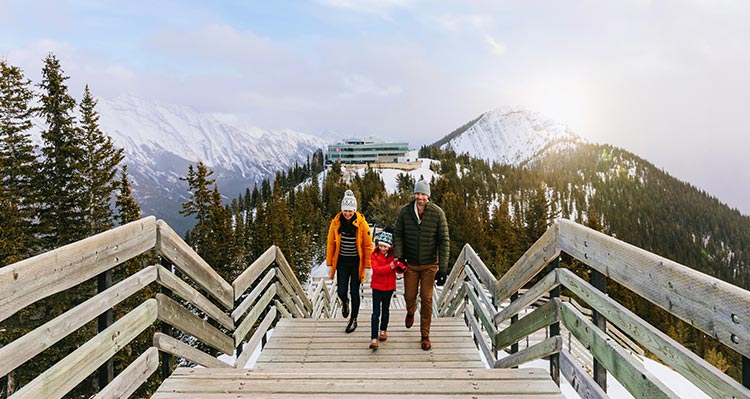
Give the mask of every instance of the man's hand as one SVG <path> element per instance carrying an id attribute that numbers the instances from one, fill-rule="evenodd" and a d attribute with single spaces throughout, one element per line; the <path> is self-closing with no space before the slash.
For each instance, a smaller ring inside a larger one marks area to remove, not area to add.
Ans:
<path id="1" fill-rule="evenodd" d="M 435 281 L 437 286 L 442 286 L 445 284 L 447 275 L 446 274 L 445 272 L 439 270 L 436 275 Z"/>

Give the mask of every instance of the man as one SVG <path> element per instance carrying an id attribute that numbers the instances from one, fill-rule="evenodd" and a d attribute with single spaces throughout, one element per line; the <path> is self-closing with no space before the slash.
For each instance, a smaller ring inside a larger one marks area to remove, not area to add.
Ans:
<path id="1" fill-rule="evenodd" d="M 394 233 L 394 243 L 395 257 L 409 266 L 404 276 L 404 286 L 407 309 L 405 324 L 408 329 L 412 326 L 417 305 L 416 298 L 419 290 L 421 310 L 420 314 L 421 346 L 423 350 L 429 350 L 432 346 L 429 338 L 432 313 L 432 305 L 433 287 L 436 281 L 440 287 L 445 283 L 450 245 L 450 240 L 446 217 L 442 209 L 430 201 L 430 186 L 426 181 L 420 180 L 414 186 L 414 201 L 402 207 L 399 212 Z"/>

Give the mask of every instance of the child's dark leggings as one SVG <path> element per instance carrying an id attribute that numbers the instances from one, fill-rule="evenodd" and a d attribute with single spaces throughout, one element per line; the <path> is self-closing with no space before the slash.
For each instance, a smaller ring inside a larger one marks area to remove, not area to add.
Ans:
<path id="1" fill-rule="evenodd" d="M 373 309 L 371 321 L 371 339 L 377 339 L 379 330 L 386 331 L 389 321 L 389 309 L 392 296 L 394 291 L 392 290 L 388 291 L 384 291 L 373 289 L 372 292 L 372 303 Z M 382 309 L 382 319 L 381 316 L 381 307 Z M 378 323 L 380 328 L 378 330 Z"/>

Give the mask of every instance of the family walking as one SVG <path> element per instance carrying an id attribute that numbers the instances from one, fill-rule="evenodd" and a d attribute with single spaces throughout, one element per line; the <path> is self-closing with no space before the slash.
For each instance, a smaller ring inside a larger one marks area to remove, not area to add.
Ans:
<path id="1" fill-rule="evenodd" d="M 415 184 L 414 199 L 399 210 L 394 230 L 387 228 L 377 236 L 377 247 L 373 249 L 373 242 L 369 226 L 363 214 L 357 211 L 357 201 L 352 190 L 346 190 L 341 203 L 341 211 L 332 219 L 329 229 L 326 262 L 330 279 L 336 278 L 338 287 L 337 294 L 341 302 L 343 318 L 349 318 L 345 333 L 356 331 L 360 302 L 359 288 L 372 274 L 371 282 L 373 305 L 370 349 L 377 350 L 380 342 L 388 340 L 387 328 L 390 316 L 390 303 L 396 288 L 396 273 L 404 273 L 404 293 L 407 309 L 405 326 L 410 329 L 414 323 L 418 294 L 420 299 L 420 343 L 423 350 L 431 350 L 430 331 L 432 312 L 432 296 L 435 283 L 442 286 L 446 281 L 450 242 L 447 220 L 442 209 L 430 201 L 430 185 L 421 179 Z"/>

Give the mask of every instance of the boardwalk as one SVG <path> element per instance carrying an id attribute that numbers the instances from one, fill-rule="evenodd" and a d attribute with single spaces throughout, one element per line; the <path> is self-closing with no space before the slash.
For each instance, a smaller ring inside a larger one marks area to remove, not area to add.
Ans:
<path id="1" fill-rule="evenodd" d="M 538 369 L 486 369 L 463 320 L 456 318 L 438 318 L 433 321 L 431 332 L 433 347 L 430 351 L 421 351 L 418 320 L 410 330 L 403 326 L 404 311 L 393 312 L 389 330 L 389 337 L 376 352 L 369 349 L 369 310 L 362 312 L 358 329 L 352 334 L 344 334 L 345 319 L 284 319 L 279 322 L 253 369 L 204 369 L 182 368 L 176 370 L 161 386 L 153 398 L 160 399 L 193 398 L 341 398 L 346 397 L 369 398 L 497 398 L 529 397 L 549 399 L 564 398 L 546 370 Z"/>

